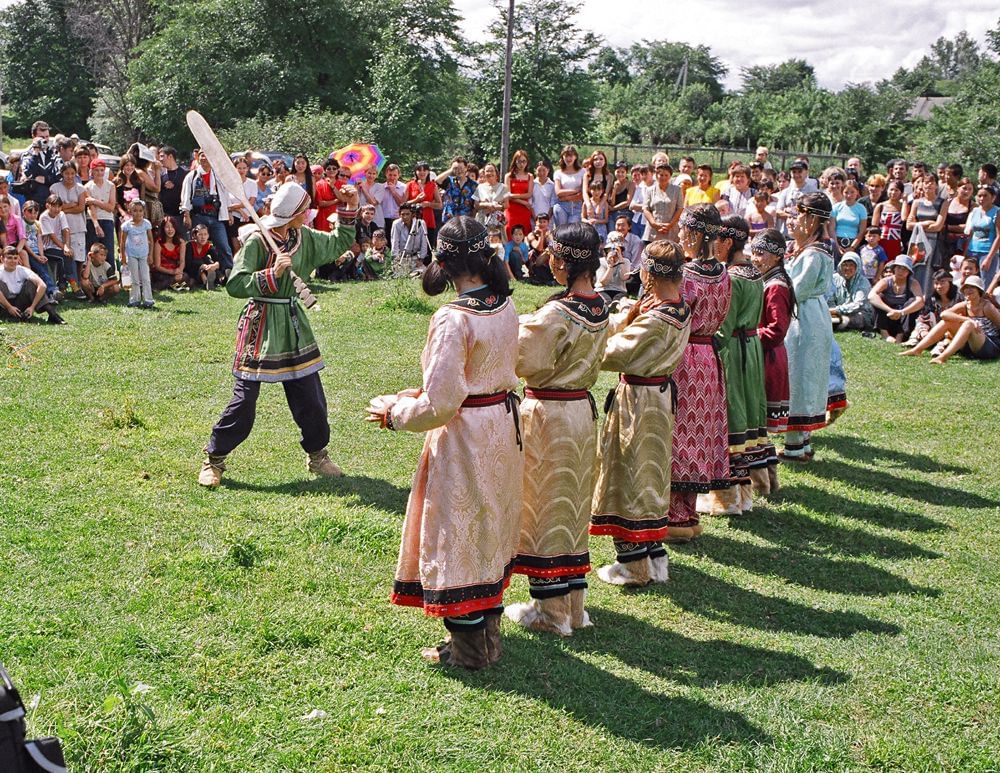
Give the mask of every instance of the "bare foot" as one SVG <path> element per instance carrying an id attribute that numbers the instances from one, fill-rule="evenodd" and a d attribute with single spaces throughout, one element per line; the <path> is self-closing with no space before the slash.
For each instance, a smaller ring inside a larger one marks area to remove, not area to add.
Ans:
<path id="1" fill-rule="evenodd" d="M 899 352 L 899 356 L 917 356 L 922 353 L 914 348 L 911 348 L 901 352 Z"/>
<path id="2" fill-rule="evenodd" d="M 933 357 L 930 361 L 931 364 L 942 365 L 947 361 L 939 356 L 937 357 Z"/>

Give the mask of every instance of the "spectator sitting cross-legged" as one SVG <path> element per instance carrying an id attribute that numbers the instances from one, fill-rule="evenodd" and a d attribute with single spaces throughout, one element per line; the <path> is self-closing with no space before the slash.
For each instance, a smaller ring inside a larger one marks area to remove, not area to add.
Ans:
<path id="1" fill-rule="evenodd" d="M 833 327 L 837 330 L 862 330 L 871 329 L 874 325 L 874 311 L 868 298 L 872 286 L 861 268 L 861 258 L 854 252 L 847 252 L 843 256 L 836 272 L 833 276 L 833 294 L 828 300 Z"/>
<path id="2" fill-rule="evenodd" d="M 66 324 L 55 311 L 53 304 L 46 297 L 46 285 L 40 277 L 28 268 L 20 265 L 16 248 L 12 246 L 3 247 L 2 260 L 2 269 L 0 269 L 0 318 L 15 321 L 30 321 L 36 311 L 46 311 L 50 324 Z"/>
<path id="3" fill-rule="evenodd" d="M 151 285 L 156 292 L 168 288 L 176 290 L 190 290 L 190 282 L 185 270 L 187 242 L 182 238 L 178 219 L 167 215 L 156 230 L 156 235 L 153 247 L 153 257 L 151 273 Z"/>
<path id="4" fill-rule="evenodd" d="M 919 283 L 913 278 L 913 263 L 907 256 L 901 256 L 886 266 L 892 270 L 892 274 L 879 280 L 869 293 L 869 301 L 875 309 L 877 330 L 887 341 L 901 343 L 906 340 L 912 328 L 913 319 L 912 315 L 923 307 L 924 301 L 922 290 Z"/>

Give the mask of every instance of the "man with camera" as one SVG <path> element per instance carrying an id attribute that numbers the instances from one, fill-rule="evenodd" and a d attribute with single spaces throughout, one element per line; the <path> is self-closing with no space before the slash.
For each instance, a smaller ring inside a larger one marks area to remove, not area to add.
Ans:
<path id="1" fill-rule="evenodd" d="M 23 175 L 28 187 L 24 192 L 26 196 L 43 207 L 49 195 L 50 188 L 59 178 L 56 152 L 49 138 L 50 127 L 43 121 L 36 121 L 31 128 L 32 142 L 29 150 L 22 160 Z"/>
<path id="2" fill-rule="evenodd" d="M 208 160 L 204 152 L 199 152 L 197 164 L 193 166 L 184 179 L 182 185 L 180 209 L 183 215 L 184 226 L 189 231 L 195 225 L 203 225 L 208 229 L 211 241 L 218 252 L 223 270 L 228 274 L 233 265 L 233 257 L 226 229 L 226 225 L 230 220 L 226 199 Z"/>

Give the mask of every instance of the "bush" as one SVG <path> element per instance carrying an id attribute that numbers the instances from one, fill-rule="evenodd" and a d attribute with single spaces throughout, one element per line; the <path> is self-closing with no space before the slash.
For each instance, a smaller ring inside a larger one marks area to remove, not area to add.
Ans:
<path id="1" fill-rule="evenodd" d="M 246 149 L 269 150 L 278 150 L 291 153 L 304 152 L 312 161 L 324 158 L 333 150 L 355 142 L 371 142 L 375 131 L 365 120 L 352 115 L 334 113 L 321 109 L 316 101 L 311 101 L 295 107 L 279 117 L 261 115 L 237 121 L 232 128 L 219 131 L 219 137 L 226 148 L 232 152 Z"/>

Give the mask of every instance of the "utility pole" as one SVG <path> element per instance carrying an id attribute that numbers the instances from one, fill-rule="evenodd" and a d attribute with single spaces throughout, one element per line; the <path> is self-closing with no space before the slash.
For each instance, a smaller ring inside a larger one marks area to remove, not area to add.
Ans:
<path id="1" fill-rule="evenodd" d="M 505 173 L 508 164 L 510 137 L 510 124 L 512 77 L 512 57 L 514 10 L 514 0 L 510 0 L 507 15 L 507 28 L 503 104 L 500 171 L 501 180 Z"/>

